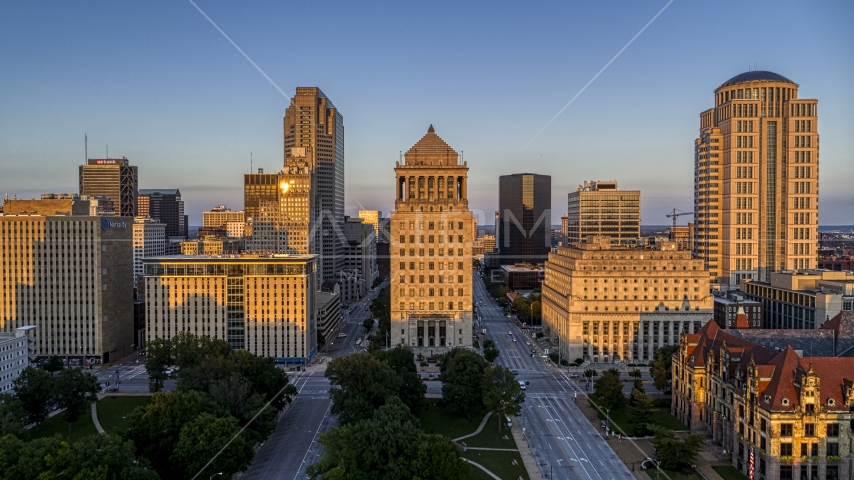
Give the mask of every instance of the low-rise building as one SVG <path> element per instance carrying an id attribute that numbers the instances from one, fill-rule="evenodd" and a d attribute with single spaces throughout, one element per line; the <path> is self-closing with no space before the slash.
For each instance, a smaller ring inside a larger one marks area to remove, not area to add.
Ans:
<path id="1" fill-rule="evenodd" d="M 305 364 L 316 354 L 317 328 L 316 294 L 318 289 L 317 276 L 317 257 L 313 255 L 282 255 L 178 256 L 145 259 L 146 338 L 148 342 L 156 338 L 170 339 L 182 331 L 224 340 L 235 349 L 244 349 L 256 355 L 275 358 L 278 363 Z"/>
<path id="2" fill-rule="evenodd" d="M 674 242 L 661 242 L 652 247 L 612 244 L 610 237 L 589 237 L 586 242 L 574 243 L 567 247 L 558 247 L 545 264 L 545 276 L 542 287 L 542 307 L 543 329 L 553 344 L 557 344 L 561 357 L 570 360 L 579 358 L 596 362 L 647 362 L 653 360 L 655 350 L 659 347 L 678 343 L 680 332 L 695 332 L 712 318 L 712 297 L 710 293 L 710 276 L 700 260 L 693 259 L 690 252 L 677 250 Z"/>
<path id="3" fill-rule="evenodd" d="M 854 311 L 854 272 L 842 272 L 823 270 L 778 271 L 770 274 L 770 282 L 753 281 L 749 279 L 741 280 L 741 288 L 746 298 L 762 303 L 763 307 L 765 328 L 783 328 L 806 329 L 819 328 L 823 323 L 842 311 Z"/>
<path id="4" fill-rule="evenodd" d="M 232 211 L 224 206 L 217 206 L 208 211 L 203 212 L 203 227 L 221 227 L 230 223 L 241 224 L 245 224 L 245 218 L 244 211 Z"/>
<path id="5" fill-rule="evenodd" d="M 13 393 L 13 382 L 25 368 L 31 365 L 31 360 L 35 358 L 33 347 L 33 332 L 36 326 L 25 326 L 17 328 L 13 333 L 8 333 L 4 332 L 0 333 L 0 394 L 9 393 Z"/>
<path id="6" fill-rule="evenodd" d="M 527 290 L 533 290 L 541 285 L 545 274 L 545 268 L 543 264 L 535 265 L 527 263 L 519 263 L 512 265 L 501 265 L 504 284 L 512 291 Z"/>
<path id="7" fill-rule="evenodd" d="M 341 295 L 337 283 L 333 292 L 318 292 L 316 296 L 318 332 L 323 335 L 326 342 L 331 342 L 335 334 L 336 330 L 340 327 L 342 318 L 342 306 Z"/>
<path id="8" fill-rule="evenodd" d="M 672 413 L 694 432 L 705 433 L 732 455 L 732 465 L 746 475 L 767 480 L 802 479 L 846 479 L 850 477 L 852 465 L 852 423 L 854 419 L 854 312 L 842 312 L 818 330 L 720 329 L 716 322 L 710 322 L 696 333 L 683 333 L 672 366 L 673 392 Z"/>
<path id="9" fill-rule="evenodd" d="M 751 300 L 745 299 L 743 295 L 738 292 L 734 292 L 724 297 L 714 297 L 714 309 L 713 318 L 720 328 L 734 328 L 734 324 L 739 314 L 743 314 L 748 328 L 763 328 L 763 324 L 762 303 Z"/>

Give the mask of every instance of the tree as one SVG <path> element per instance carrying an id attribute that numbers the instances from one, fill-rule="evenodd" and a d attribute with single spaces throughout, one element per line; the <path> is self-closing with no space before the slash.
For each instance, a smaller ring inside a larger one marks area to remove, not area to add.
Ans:
<path id="1" fill-rule="evenodd" d="M 171 339 L 171 344 L 170 355 L 179 372 L 182 370 L 198 366 L 206 359 L 217 358 L 228 358 L 235 352 L 225 340 L 212 338 L 205 336 L 197 336 L 189 332 L 180 332 Z"/>
<path id="2" fill-rule="evenodd" d="M 633 386 L 633 390 L 637 390 L 646 394 L 644 385 L 642 380 L 638 379 L 637 378 L 634 382 Z"/>
<path id="3" fill-rule="evenodd" d="M 485 349 L 490 348 L 495 348 L 495 344 L 493 340 L 489 339 L 485 339 L 483 343 L 484 350 Z"/>
<path id="4" fill-rule="evenodd" d="M 401 380 L 393 369 L 385 363 L 368 354 L 362 354 L 337 358 L 330 361 L 325 372 L 325 377 L 329 379 L 332 386 L 329 391 L 332 402 L 331 413 L 339 415 L 339 421 L 342 425 L 353 423 L 362 419 L 371 418 L 377 409 L 386 403 L 387 398 L 397 395 L 400 388 Z"/>
<path id="5" fill-rule="evenodd" d="M 484 358 L 472 351 L 461 349 L 453 349 L 442 358 L 439 379 L 442 383 L 443 402 L 447 405 L 450 410 L 463 415 L 470 421 L 475 412 L 483 407 L 483 396 L 481 391 L 483 376 L 488 364 Z"/>
<path id="6" fill-rule="evenodd" d="M 371 318 L 367 318 L 363 321 L 362 325 L 366 332 L 367 333 L 369 333 L 373 326 L 374 322 Z"/>
<path id="7" fill-rule="evenodd" d="M 643 436 L 648 435 L 651 431 L 650 426 L 653 422 L 653 416 L 655 412 L 654 399 L 639 389 L 632 390 L 632 402 L 633 406 L 630 413 L 630 422 L 633 426 L 635 436 Z"/>
<path id="8" fill-rule="evenodd" d="M 387 335 L 391 327 L 390 319 L 391 311 L 390 307 L 391 303 L 390 291 L 390 287 L 386 286 L 378 293 L 376 298 L 372 302 L 370 308 L 373 318 L 377 319 L 378 323 L 377 336 L 384 346 L 387 339 Z"/>
<path id="9" fill-rule="evenodd" d="M 482 383 L 483 401 L 486 408 L 494 413 L 498 421 L 498 431 L 500 431 L 503 424 L 505 415 L 518 413 L 525 398 L 525 393 L 511 371 L 505 367 L 499 366 L 490 366 L 485 370 Z"/>
<path id="10" fill-rule="evenodd" d="M 88 411 L 92 403 L 97 402 L 97 395 L 101 390 L 99 381 L 96 376 L 77 368 L 62 369 L 56 380 L 55 391 L 55 397 L 59 408 L 64 409 L 64 418 L 68 425 L 68 433 L 72 431 L 72 424 Z"/>
<path id="11" fill-rule="evenodd" d="M 483 352 L 484 357 L 487 361 L 487 362 L 491 363 L 498 357 L 500 352 L 496 348 L 492 347 L 488 348 L 485 348 Z"/>
<path id="12" fill-rule="evenodd" d="M 696 434 L 691 434 L 683 440 L 676 437 L 673 432 L 657 425 L 651 425 L 651 429 L 655 435 L 651 442 L 656 451 L 656 456 L 660 463 L 661 467 L 670 470 L 675 470 L 683 466 L 692 462 L 704 444 L 703 438 Z"/>
<path id="13" fill-rule="evenodd" d="M 27 413 L 21 401 L 10 394 L 0 394 L 0 437 L 7 435 L 13 435 L 18 436 L 23 430 L 26 425 L 27 417 Z"/>
<path id="14" fill-rule="evenodd" d="M 418 425 L 418 421 L 398 398 L 391 397 L 388 403 L 379 408 L 373 418 L 365 418 L 354 423 L 331 429 L 320 437 L 320 443 L 324 445 L 325 452 L 318 462 L 308 467 L 307 474 L 313 479 L 371 478 L 380 480 L 406 478 L 467 480 L 470 475 L 469 466 L 459 457 L 459 450 L 449 439 L 436 435 L 426 435 Z"/>
<path id="15" fill-rule="evenodd" d="M 629 376 L 638 380 L 642 378 L 642 373 L 640 369 L 638 368 L 633 368 L 628 374 Z"/>
<path id="16" fill-rule="evenodd" d="M 208 413 L 202 413 L 192 421 L 184 425 L 181 429 L 178 441 L 170 458 L 172 466 L 183 470 L 183 478 L 191 478 L 204 468 L 205 478 L 216 472 L 222 472 L 224 478 L 228 478 L 238 472 L 243 471 L 248 467 L 254 456 L 252 445 L 243 436 L 238 434 L 240 428 L 237 421 L 234 417 L 228 417 L 218 418 Z M 225 449 L 214 459 L 215 454 L 225 447 Z M 205 468 L 205 466 L 212 458 L 213 462 Z"/>
<path id="17" fill-rule="evenodd" d="M 410 347 L 406 346 L 398 346 L 390 350 L 373 352 L 372 355 L 384 362 L 397 374 L 401 381 L 397 395 L 408 408 L 413 415 L 418 415 L 426 406 L 425 396 L 426 392 L 426 386 L 418 373 L 414 360 L 414 354 Z"/>
<path id="18" fill-rule="evenodd" d="M 197 417 L 202 412 L 202 400 L 198 392 L 171 392 L 167 393 L 155 393 L 148 405 L 138 408 L 132 412 L 128 418 L 128 426 L 127 437 L 133 441 L 136 448 L 137 454 L 147 459 L 153 464 L 163 479 L 177 478 L 184 478 L 180 472 L 173 472 L 171 467 L 170 460 L 173 450 L 179 439 L 182 427 Z"/>
<path id="19" fill-rule="evenodd" d="M 47 371 L 32 367 L 26 367 L 13 382 L 13 387 L 15 392 L 15 396 L 21 403 L 27 414 L 27 423 L 38 424 L 44 421 L 49 413 L 54 400 L 54 386 L 51 375 Z"/>
<path id="20" fill-rule="evenodd" d="M 173 364 L 172 351 L 172 345 L 170 341 L 166 339 L 157 338 L 147 343 L 145 361 L 145 366 L 149 379 L 149 389 L 152 393 L 162 391 L 164 383 L 168 377 L 166 374 L 167 367 Z"/>
<path id="21" fill-rule="evenodd" d="M 602 377 L 595 382 L 595 390 L 593 396 L 600 406 L 608 410 L 618 408 L 625 402 L 625 398 L 622 393 L 623 386 L 618 375 L 611 371 L 607 371 L 603 373 Z"/>
<path id="22" fill-rule="evenodd" d="M 116 435 L 97 435 L 86 437 L 74 443 L 57 458 L 51 469 L 55 476 L 50 478 L 93 479 L 106 480 L 155 480 L 160 478 L 148 461 L 143 458 L 137 458 L 133 441 L 125 440 Z"/>
<path id="23" fill-rule="evenodd" d="M 515 311 L 518 318 L 521 322 L 529 323 L 531 315 L 531 308 L 530 303 L 528 299 L 520 295 L 512 302 L 511 308 Z"/>
<path id="24" fill-rule="evenodd" d="M 650 372 L 653 378 L 653 384 L 657 389 L 666 393 L 670 391 L 670 385 L 672 377 L 672 356 L 679 349 L 679 345 L 667 345 L 656 349 L 653 362 L 650 368 Z"/>
<path id="25" fill-rule="evenodd" d="M 44 362 L 43 367 L 44 369 L 52 374 L 61 370 L 65 367 L 60 357 L 54 355 L 50 357 Z"/>
<path id="26" fill-rule="evenodd" d="M 587 383 L 590 384 L 590 381 L 591 383 L 593 377 L 597 376 L 598 372 L 595 369 L 589 368 L 583 372 L 584 377 L 588 378 L 587 379 Z"/>

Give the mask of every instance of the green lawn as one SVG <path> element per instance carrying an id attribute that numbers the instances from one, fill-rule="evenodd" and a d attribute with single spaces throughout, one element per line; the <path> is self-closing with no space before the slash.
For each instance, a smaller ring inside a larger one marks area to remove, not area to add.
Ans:
<path id="1" fill-rule="evenodd" d="M 481 412 L 470 422 L 440 406 L 438 400 L 432 400 L 428 409 L 420 414 L 422 428 L 426 433 L 434 432 L 453 439 L 473 433 L 480 424 L 486 412 Z M 501 478 L 514 480 L 520 478 L 529 479 L 519 452 L 495 451 L 482 451 L 468 449 L 462 456 L 480 464 Z M 510 431 L 503 428 L 499 433 L 496 419 L 492 415 L 479 435 L 462 440 L 469 447 L 517 449 L 517 447 Z M 472 479 L 477 480 L 491 478 L 480 469 L 472 466 Z M 515 458 L 517 465 L 511 465 Z"/>
<path id="2" fill-rule="evenodd" d="M 743 474 L 734 467 L 730 465 L 726 466 L 713 466 L 712 468 L 725 480 L 748 480 L 748 477 Z"/>
<path id="3" fill-rule="evenodd" d="M 672 415 L 669 408 L 658 408 L 653 416 L 653 423 L 671 430 L 680 431 L 689 429 Z M 610 418 L 612 422 L 629 435 L 634 435 L 634 430 L 633 425 L 629 422 L 631 406 L 625 405 L 617 410 L 610 411 Z M 603 420 L 606 418 L 605 413 L 599 412 L 599 418 Z"/>
<path id="4" fill-rule="evenodd" d="M 60 413 L 28 431 L 30 439 L 36 438 L 49 437 L 59 434 L 66 440 L 77 441 L 87 436 L 98 434 L 91 417 L 91 410 L 86 408 L 86 412 L 76 422 L 72 424 L 72 431 L 70 435 L 68 433 L 68 425 L 65 421 L 64 417 L 64 413 Z"/>
<path id="5" fill-rule="evenodd" d="M 146 405 L 151 401 L 151 396 L 108 396 L 98 402 L 97 410 L 99 422 L 107 434 L 120 434 L 126 429 L 126 417 L 137 407 Z"/>

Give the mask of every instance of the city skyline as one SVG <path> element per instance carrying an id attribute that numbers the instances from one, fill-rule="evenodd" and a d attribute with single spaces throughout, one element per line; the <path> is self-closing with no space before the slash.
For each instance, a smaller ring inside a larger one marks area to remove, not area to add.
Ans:
<path id="1" fill-rule="evenodd" d="M 821 225 L 854 224 L 848 205 L 853 201 L 845 181 L 854 175 L 854 163 L 850 161 L 853 94 L 838 80 L 854 73 L 844 48 L 854 37 L 845 26 L 854 8 L 840 1 L 819 11 L 794 2 L 771 10 L 759 5 L 741 5 L 716 38 L 716 48 L 744 53 L 720 57 L 695 55 L 702 39 L 694 34 L 689 20 L 702 14 L 703 5 L 661 2 L 612 8 L 593 6 L 553 6 L 540 10 L 482 9 L 441 4 L 426 12 L 412 7 L 350 9 L 347 5 L 327 14 L 333 41 L 347 40 L 339 49 L 319 57 L 309 49 L 280 51 L 284 36 L 272 20 L 312 14 L 316 6 L 260 7 L 237 11 L 220 4 L 197 4 L 286 93 L 300 86 L 320 86 L 348 117 L 345 213 L 355 217 L 359 209 L 391 210 L 394 195 L 387 166 L 432 122 L 461 152 L 471 168 L 470 201 L 481 225 L 490 223 L 497 204 L 498 175 L 529 171 L 554 177 L 552 203 L 560 205 L 584 178 L 616 179 L 627 188 L 643 191 L 643 224 L 666 224 L 665 213 L 673 208 L 691 210 L 696 112 L 706 109 L 713 90 L 729 78 L 753 68 L 775 72 L 800 84 L 802 97 L 823 99 Z M 126 157 L 140 169 L 140 188 L 181 188 L 192 225 L 201 225 L 201 212 L 219 204 L 241 205 L 240 175 L 249 171 L 251 151 L 254 167 L 277 172 L 284 156 L 279 123 L 289 102 L 188 2 L 151 12 L 140 6 L 97 5 L 90 7 L 54 6 L 53 15 L 43 16 L 36 5 L 4 5 L 1 57 L 10 68 L 3 74 L 7 95 L 0 127 L 6 134 L 0 138 L 0 192 L 24 198 L 77 189 L 68 176 L 84 157 L 83 134 L 89 134 L 89 157 L 103 157 L 109 144 L 111 157 Z M 776 24 L 792 17 L 812 26 L 809 35 L 769 36 L 746 26 L 759 14 Z M 391 19 L 375 32 L 354 31 L 353 25 L 382 13 Z M 541 28 L 523 38 L 504 36 L 507 27 L 537 23 Z M 609 65 L 553 123 L 552 119 L 605 65 Z M 654 21 L 611 64 L 607 62 L 655 16 Z M 555 207 L 551 224 L 558 224 L 562 210 Z M 106 66 L 109 75 L 94 75 Z"/>

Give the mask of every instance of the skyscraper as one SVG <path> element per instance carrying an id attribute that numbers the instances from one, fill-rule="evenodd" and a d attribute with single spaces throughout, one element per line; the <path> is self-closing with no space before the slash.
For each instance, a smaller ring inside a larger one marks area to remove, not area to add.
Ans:
<path id="1" fill-rule="evenodd" d="M 140 189 L 138 192 L 138 211 L 140 216 L 153 218 L 166 225 L 166 237 L 188 237 L 188 232 L 187 217 L 184 213 L 184 203 L 181 198 L 180 190 L 176 189 Z"/>
<path id="2" fill-rule="evenodd" d="M 396 165 L 395 211 L 391 213 L 391 319 L 390 344 L 409 345 L 417 351 L 432 353 L 455 347 L 472 345 L 472 244 L 475 237 L 473 215 L 468 209 L 467 194 L 467 164 L 459 161 L 457 153 L 437 135 L 431 125 L 427 134 L 405 153 L 405 161 Z"/>
<path id="3" fill-rule="evenodd" d="M 695 253 L 703 259 L 714 277 L 727 288 L 735 288 L 741 279 L 770 281 L 770 272 L 777 270 L 814 268 L 817 238 L 819 137 L 817 131 L 817 99 L 798 99 L 798 85 L 781 75 L 765 71 L 750 71 L 731 78 L 715 90 L 715 107 L 700 113 L 700 133 L 695 142 Z"/>
<path id="4" fill-rule="evenodd" d="M 551 245 L 550 233 L 551 225 L 551 176 L 521 172 L 521 174 L 499 176 L 499 222 L 495 228 L 501 230 L 501 242 L 497 245 L 501 264 L 512 264 L 523 262 L 534 264 L 541 263 L 547 260 Z"/>
<path id="5" fill-rule="evenodd" d="M 619 243 L 629 243 L 640 238 L 640 190 L 618 190 L 617 181 L 586 182 L 578 187 L 577 191 L 568 193 L 567 236 L 567 244 L 583 241 L 589 236 L 607 236 Z"/>
<path id="6" fill-rule="evenodd" d="M 113 202 L 115 210 L 114 215 L 132 217 L 137 214 L 137 206 L 138 174 L 136 166 L 130 166 L 127 158 L 120 159 L 88 159 L 87 164 L 79 166 L 79 195 L 87 195 L 91 197 L 105 197 Z"/>
<path id="7" fill-rule="evenodd" d="M 365 224 L 371 225 L 374 229 L 377 241 L 380 241 L 379 225 L 380 219 L 382 216 L 382 212 L 375 210 L 359 210 L 358 214 L 359 218 L 361 218 Z"/>
<path id="8" fill-rule="evenodd" d="M 344 135 L 343 116 L 318 87 L 298 87 L 284 118 L 284 147 L 286 152 L 295 147 L 306 148 L 307 163 L 316 175 L 314 213 L 312 220 L 316 243 L 319 256 L 319 267 L 322 281 L 334 279 L 335 272 L 341 269 L 343 260 L 341 256 L 345 241 L 342 234 L 340 225 L 344 223 Z"/>

